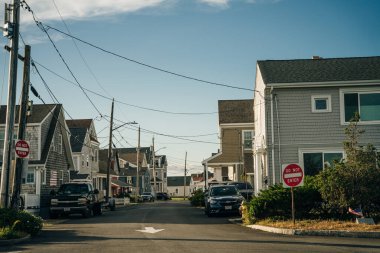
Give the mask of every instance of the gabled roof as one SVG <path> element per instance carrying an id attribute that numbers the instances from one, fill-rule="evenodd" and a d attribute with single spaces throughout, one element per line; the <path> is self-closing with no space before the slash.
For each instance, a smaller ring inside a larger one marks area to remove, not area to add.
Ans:
<path id="1" fill-rule="evenodd" d="M 284 83 L 302 83 L 325 82 L 348 81 L 357 81 L 380 80 L 380 56 L 375 56 L 373 57 L 334 58 L 303 59 L 293 60 L 271 60 L 259 61 L 257 62 L 265 84 Z"/>
<path id="2" fill-rule="evenodd" d="M 76 119 L 74 120 L 66 120 L 66 122 L 69 128 L 84 128 L 88 129 L 90 128 L 92 123 L 92 119 Z"/>
<path id="3" fill-rule="evenodd" d="M 87 132 L 91 133 L 90 132 L 90 129 L 92 125 L 93 120 L 91 119 L 76 119 L 74 120 L 66 120 L 66 123 L 69 128 L 71 134 L 70 138 L 70 142 L 72 150 L 72 152 L 81 152 L 84 145 L 85 140 Z M 90 140 L 97 142 L 96 136 L 90 136 Z"/>
<path id="4" fill-rule="evenodd" d="M 79 172 L 77 171 L 70 171 L 70 180 L 83 180 L 91 178 L 89 176 L 91 175 L 87 174 L 79 174 Z"/>
<path id="5" fill-rule="evenodd" d="M 173 186 L 184 186 L 184 176 L 170 176 L 172 177 L 167 177 L 167 185 L 168 187 Z M 189 186 L 190 184 L 191 176 L 186 176 L 186 186 Z"/>
<path id="6" fill-rule="evenodd" d="M 219 124 L 240 123 L 252 123 L 254 122 L 253 99 L 247 99 L 245 100 L 219 100 L 218 102 L 219 118 Z"/>
<path id="7" fill-rule="evenodd" d="M 34 104 L 32 107 L 32 111 L 30 116 L 27 117 L 27 123 L 41 123 L 51 111 L 55 109 L 56 104 Z M 0 124 L 5 124 L 6 122 L 6 110 L 7 106 L 5 105 L 0 105 Z M 19 119 L 19 106 L 17 105 L 16 107 L 15 122 L 18 123 Z"/>
<path id="8" fill-rule="evenodd" d="M 133 163 L 133 162 L 127 159 L 124 159 L 124 157 L 131 157 L 131 155 L 126 155 L 129 154 L 136 154 L 136 156 L 134 159 L 134 163 L 136 163 L 137 157 L 137 148 L 135 147 L 133 148 L 117 148 L 117 149 L 119 153 L 119 157 L 125 160 L 129 161 Z M 143 154 L 145 154 L 147 161 L 148 164 L 150 164 L 151 158 L 151 152 L 150 147 L 140 147 L 140 162 L 142 161 L 141 159 L 143 158 Z"/>
<path id="9" fill-rule="evenodd" d="M 127 168 L 124 168 L 120 169 L 119 177 L 127 176 L 136 177 L 137 172 L 137 168 L 131 167 Z M 143 176 L 145 175 L 147 171 L 146 169 L 141 169 L 140 167 L 139 172 L 139 176 Z"/>

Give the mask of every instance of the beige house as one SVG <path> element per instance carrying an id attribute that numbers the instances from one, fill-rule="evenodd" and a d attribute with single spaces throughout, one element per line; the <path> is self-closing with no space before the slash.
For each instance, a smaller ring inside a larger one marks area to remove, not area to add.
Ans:
<path id="1" fill-rule="evenodd" d="M 217 182 L 240 181 L 247 181 L 253 184 L 253 159 L 252 148 L 254 133 L 253 99 L 249 99 L 245 100 L 222 100 L 218 101 L 219 118 L 220 148 L 219 152 L 204 160 L 202 163 L 207 169 L 210 168 L 214 173 L 214 178 Z"/>

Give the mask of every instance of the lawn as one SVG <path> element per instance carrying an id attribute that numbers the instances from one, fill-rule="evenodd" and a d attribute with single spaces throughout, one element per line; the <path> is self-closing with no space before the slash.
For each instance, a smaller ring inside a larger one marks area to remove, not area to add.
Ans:
<path id="1" fill-rule="evenodd" d="M 380 232 L 380 225 L 376 225 L 358 224 L 354 222 L 345 221 L 323 220 L 304 220 L 296 221 L 294 227 L 292 221 L 279 221 L 263 220 L 255 223 L 255 225 L 261 225 L 279 228 L 295 229 L 316 230 L 331 230 L 354 231 L 369 231 Z"/>

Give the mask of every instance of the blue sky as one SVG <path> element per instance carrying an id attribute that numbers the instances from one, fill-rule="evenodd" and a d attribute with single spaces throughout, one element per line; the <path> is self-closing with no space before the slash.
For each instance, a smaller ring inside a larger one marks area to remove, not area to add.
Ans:
<path id="1" fill-rule="evenodd" d="M 327 58 L 337 57 L 380 56 L 380 20 L 379 16 L 380 2 L 373 0 L 174 0 L 120 0 L 116 1 L 100 0 L 85 1 L 61 0 L 29 0 L 28 3 L 38 19 L 45 24 L 71 34 L 102 48 L 131 59 L 173 72 L 208 81 L 250 89 L 254 89 L 256 61 L 270 59 L 290 59 L 311 58 L 314 54 Z M 48 32 L 80 84 L 85 88 L 121 102 L 115 104 L 116 123 L 136 121 L 144 128 L 155 132 L 156 149 L 164 148 L 158 152 L 168 156 L 170 175 L 183 175 L 185 151 L 188 152 L 188 167 L 192 173 L 201 168 L 201 161 L 218 150 L 218 128 L 217 101 L 225 99 L 252 99 L 253 91 L 227 88 L 186 79 L 161 72 L 110 55 L 71 39 L 50 29 Z M 32 45 L 32 57 L 39 64 L 38 69 L 50 88 L 72 118 L 94 118 L 102 148 L 106 146 L 108 138 L 107 120 L 101 118 L 97 110 L 103 115 L 110 115 L 111 100 L 87 92 L 97 109 L 95 109 L 79 88 L 46 70 L 43 66 L 69 80 L 75 82 L 44 33 L 32 21 L 31 14 L 22 9 L 21 34 L 27 44 Z M 131 126 L 115 133 L 115 142 L 118 147 L 137 146 L 137 131 Z M 1 104 L 6 104 L 8 55 L 3 49 L 0 56 L 0 94 Z M 53 102 L 37 73 L 32 71 L 31 81 L 46 103 Z M 151 145 L 153 134 L 142 131 L 142 147 Z M 181 113 L 212 113 L 192 115 L 165 113 L 141 109 L 133 106 L 145 107 L 163 111 Z M 3 36 L 0 41 L 2 46 L 9 42 Z M 190 137 L 171 138 L 159 134 Z M 35 104 L 42 102 L 30 95 Z M 3 10 L 0 10 L 0 18 L 3 19 Z M 19 53 L 23 53 L 22 42 Z"/>

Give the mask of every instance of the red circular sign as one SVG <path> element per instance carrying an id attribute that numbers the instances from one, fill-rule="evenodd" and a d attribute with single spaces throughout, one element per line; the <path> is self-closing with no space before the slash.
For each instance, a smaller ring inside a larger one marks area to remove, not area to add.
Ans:
<path id="1" fill-rule="evenodd" d="M 282 175 L 283 181 L 287 186 L 291 187 L 295 187 L 299 185 L 303 180 L 304 173 L 303 172 L 302 168 L 297 164 L 289 164 L 284 167 Z"/>
<path id="2" fill-rule="evenodd" d="M 28 157 L 29 153 L 29 146 L 28 142 L 27 142 L 23 140 L 18 140 L 15 145 L 15 149 L 16 155 L 20 158 L 24 158 Z"/>

